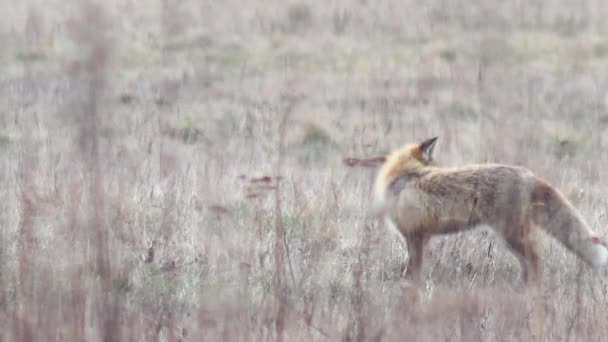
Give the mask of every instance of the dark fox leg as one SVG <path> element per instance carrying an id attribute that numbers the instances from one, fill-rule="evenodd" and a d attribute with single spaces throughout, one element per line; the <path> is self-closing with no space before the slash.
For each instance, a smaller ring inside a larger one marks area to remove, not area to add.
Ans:
<path id="1" fill-rule="evenodd" d="M 401 274 L 407 278 L 411 279 L 416 282 L 420 281 L 420 274 L 422 267 L 423 263 L 423 259 L 424 247 L 428 240 L 428 236 L 423 233 L 413 233 L 405 236 L 406 241 L 408 250 L 408 260 L 406 265 L 403 265 Z"/>
<path id="2" fill-rule="evenodd" d="M 539 255 L 534 241 L 530 236 L 530 225 L 523 225 L 521 229 L 517 229 L 514 233 L 506 237 L 506 241 L 511 250 L 516 254 L 520 263 L 522 272 L 522 281 L 527 285 L 540 285 L 542 274 Z"/>
<path id="3" fill-rule="evenodd" d="M 431 236 L 428 232 L 447 234 L 462 231 L 472 227 L 471 222 L 467 220 L 449 219 L 438 221 L 432 228 L 422 228 L 417 232 L 404 235 L 409 255 L 407 263 L 402 265 L 400 275 L 418 281 L 423 264 L 423 259 L 424 247 Z"/>

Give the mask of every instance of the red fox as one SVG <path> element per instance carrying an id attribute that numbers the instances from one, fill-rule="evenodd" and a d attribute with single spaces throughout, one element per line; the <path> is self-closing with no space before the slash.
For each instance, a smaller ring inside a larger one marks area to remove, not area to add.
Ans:
<path id="1" fill-rule="evenodd" d="M 527 284 L 539 281 L 542 275 L 537 248 L 539 226 L 589 264 L 596 267 L 606 264 L 608 260 L 608 244 L 594 234 L 570 202 L 555 188 L 524 167 L 496 164 L 482 164 L 453 168 L 438 167 L 433 158 L 433 151 L 437 141 L 436 137 L 417 144 L 408 144 L 388 155 L 377 174 L 374 187 L 374 204 L 376 212 L 405 239 L 409 255 L 407 263 L 402 266 L 402 274 L 415 280 L 419 280 L 423 257 L 423 248 L 432 235 L 463 231 L 481 225 L 490 226 L 503 238 L 509 248 L 518 258 L 521 264 L 522 280 Z"/>

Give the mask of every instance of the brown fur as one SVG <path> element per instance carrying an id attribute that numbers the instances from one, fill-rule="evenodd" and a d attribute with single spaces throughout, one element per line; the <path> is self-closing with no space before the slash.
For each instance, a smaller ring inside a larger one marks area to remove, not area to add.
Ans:
<path id="1" fill-rule="evenodd" d="M 432 157 L 433 140 L 428 151 L 429 142 L 407 145 L 391 154 L 379 172 L 376 181 L 376 204 L 406 240 L 409 256 L 408 264 L 403 266 L 409 276 L 418 279 L 421 267 L 424 246 L 432 235 L 463 231 L 481 225 L 488 225 L 503 237 L 508 247 L 517 255 L 522 267 L 522 276 L 525 282 L 537 282 L 541 275 L 537 231 L 540 226 L 589 263 L 598 264 L 605 262 L 604 248 L 594 241 L 598 238 L 593 235 L 577 212 L 560 192 L 525 168 L 510 165 L 490 164 L 473 165 L 456 168 L 444 168 L 435 166 Z"/>

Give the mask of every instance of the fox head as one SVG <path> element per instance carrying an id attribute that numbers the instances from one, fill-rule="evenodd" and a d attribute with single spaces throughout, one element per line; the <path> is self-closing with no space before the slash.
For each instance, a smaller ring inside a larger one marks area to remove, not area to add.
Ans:
<path id="1" fill-rule="evenodd" d="M 377 175 L 374 189 L 376 206 L 382 206 L 385 201 L 386 190 L 392 183 L 397 178 L 409 172 L 414 172 L 423 167 L 435 165 L 433 153 L 438 137 L 434 137 L 419 143 L 411 144 L 407 144 L 400 148 L 394 151 L 388 155 L 385 162 L 380 169 Z"/>
<path id="2" fill-rule="evenodd" d="M 411 144 L 407 144 L 389 154 L 384 165 L 389 169 L 393 169 L 395 172 L 399 173 L 410 170 L 414 170 L 418 168 L 435 164 L 433 153 L 438 137 L 434 137 L 419 143 Z"/>

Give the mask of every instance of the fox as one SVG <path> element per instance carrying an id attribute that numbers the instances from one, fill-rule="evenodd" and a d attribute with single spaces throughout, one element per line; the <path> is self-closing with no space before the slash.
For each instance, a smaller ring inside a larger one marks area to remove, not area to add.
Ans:
<path id="1" fill-rule="evenodd" d="M 456 167 L 442 167 L 434 159 L 434 149 L 439 137 L 434 137 L 418 143 L 408 143 L 393 151 L 385 157 L 377 172 L 373 189 L 373 207 L 376 214 L 390 228 L 396 231 L 405 243 L 408 253 L 407 261 L 401 265 L 401 276 L 419 282 L 423 261 L 423 249 L 432 236 L 466 231 L 481 226 L 488 226 L 501 237 L 519 262 L 522 281 L 526 284 L 539 284 L 542 274 L 539 251 L 539 230 L 543 230 L 592 267 L 598 268 L 608 263 L 608 244 L 594 233 L 577 210 L 558 189 L 523 166 L 492 163 L 473 164 Z"/>

